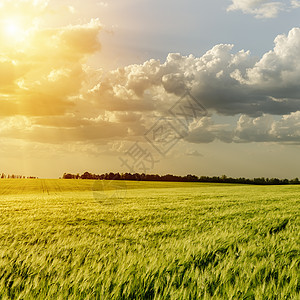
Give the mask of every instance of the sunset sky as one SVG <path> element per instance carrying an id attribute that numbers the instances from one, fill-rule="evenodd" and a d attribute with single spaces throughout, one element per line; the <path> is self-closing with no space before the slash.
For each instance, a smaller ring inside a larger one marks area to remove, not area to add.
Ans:
<path id="1" fill-rule="evenodd" d="M 289 178 L 300 177 L 300 7 L 300 1 L 231 0 L 110 0 L 71 0 L 6 0 L 0 2 L 0 141 L 0 172 L 56 179 L 64 173 L 142 172 L 165 174 L 226 175 L 236 177 L 270 177 Z M 174 110 L 181 103 L 193 103 L 201 110 L 183 124 Z"/>

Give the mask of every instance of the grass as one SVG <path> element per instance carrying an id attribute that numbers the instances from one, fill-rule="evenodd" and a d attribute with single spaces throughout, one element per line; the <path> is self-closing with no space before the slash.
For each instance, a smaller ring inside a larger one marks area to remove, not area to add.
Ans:
<path id="1" fill-rule="evenodd" d="M 0 299 L 300 299 L 299 203 L 300 195 L 300 186 L 260 186 L 193 183 L 139 182 L 106 182 L 83 180 L 16 180 L 2 179 L 0 183 Z M 114 184 L 120 185 L 120 190 L 114 191 Z"/>

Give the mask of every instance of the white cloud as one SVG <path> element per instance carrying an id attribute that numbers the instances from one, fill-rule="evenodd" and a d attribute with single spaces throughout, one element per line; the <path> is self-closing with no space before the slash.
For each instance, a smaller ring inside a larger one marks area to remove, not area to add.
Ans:
<path id="1" fill-rule="evenodd" d="M 291 2 L 291 6 L 294 8 L 296 8 L 300 7 L 300 1 L 298 0 L 292 0 Z"/>
<path id="2" fill-rule="evenodd" d="M 239 10 L 246 14 L 250 14 L 255 16 L 257 18 L 272 18 L 277 17 L 280 11 L 288 11 L 300 7 L 300 2 L 296 0 L 292 0 L 288 5 L 285 1 L 255 0 L 232 0 L 232 5 L 228 6 L 227 11 L 237 11 Z"/>
<path id="3" fill-rule="evenodd" d="M 272 142 L 289 143 L 300 144 L 300 111 L 286 115 L 284 115 L 280 120 L 276 121 L 272 116 L 268 115 L 264 115 L 260 117 L 256 118 L 250 118 L 244 115 L 240 117 L 237 126 L 235 133 L 235 142 Z"/>
<path id="4" fill-rule="evenodd" d="M 274 49 L 265 54 L 252 68 L 247 69 L 246 75 L 244 78 L 250 86 L 255 87 L 258 91 L 267 93 L 274 98 L 273 105 L 282 105 L 290 103 L 299 104 L 300 92 L 299 81 L 300 83 L 300 28 L 293 28 L 288 35 L 280 35 L 276 37 Z"/>
<path id="5" fill-rule="evenodd" d="M 287 36 L 279 35 L 275 40 L 275 48 L 268 52 L 259 60 L 251 56 L 250 52 L 243 50 L 233 53 L 233 45 L 225 44 L 217 45 L 200 57 L 188 56 L 173 53 L 169 55 L 164 63 L 154 60 L 150 60 L 140 65 L 131 65 L 108 73 L 102 77 L 101 81 L 95 84 L 84 97 L 92 100 L 99 109 L 117 111 L 143 111 L 163 113 L 184 93 L 186 89 L 190 89 L 193 95 L 209 110 L 213 113 L 228 115 L 246 114 L 252 116 L 259 116 L 263 114 L 273 114 L 282 115 L 297 111 L 300 107 L 300 28 L 293 28 Z"/>
<path id="6" fill-rule="evenodd" d="M 265 114 L 257 118 L 253 118 L 246 115 L 241 115 L 234 127 L 228 124 L 215 124 L 212 119 L 206 117 L 201 119 L 197 123 L 190 127 L 189 133 L 185 140 L 191 143 L 209 143 L 218 140 L 228 143 L 238 143 L 261 142 L 272 142 L 290 144 L 300 144 L 300 111 L 299 111 L 283 116 L 279 119 L 271 115 L 267 115 Z"/>

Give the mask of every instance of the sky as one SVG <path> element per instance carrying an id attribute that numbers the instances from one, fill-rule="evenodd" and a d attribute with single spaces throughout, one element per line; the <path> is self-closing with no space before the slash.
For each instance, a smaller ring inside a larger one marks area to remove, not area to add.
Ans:
<path id="1" fill-rule="evenodd" d="M 151 173 L 184 175 L 189 174 L 213 176 L 291 178 L 299 177 L 300 123 L 300 1 L 238 0 L 159 0 L 88 0 L 84 1 L 74 0 L 5 0 L 0 2 L 0 142 L 0 172 L 45 178 L 59 178 L 64 172 L 81 174 L 86 171 L 98 174 L 109 172 Z"/>

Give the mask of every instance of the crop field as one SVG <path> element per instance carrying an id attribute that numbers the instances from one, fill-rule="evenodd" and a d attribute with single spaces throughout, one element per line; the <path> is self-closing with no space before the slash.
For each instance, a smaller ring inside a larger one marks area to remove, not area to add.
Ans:
<path id="1" fill-rule="evenodd" d="M 0 299 L 300 299 L 300 217 L 300 186 L 262 186 L 196 183 L 146 182 L 107 182 L 87 180 L 52 180 L 0 179 Z"/>

